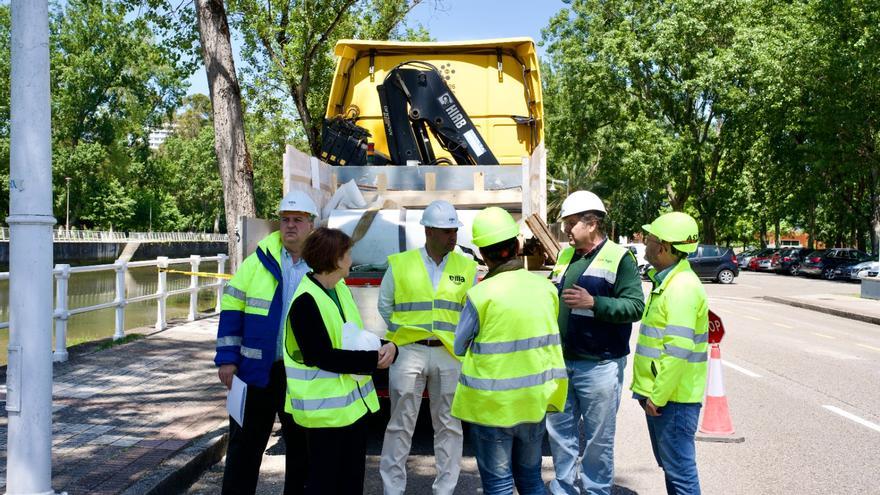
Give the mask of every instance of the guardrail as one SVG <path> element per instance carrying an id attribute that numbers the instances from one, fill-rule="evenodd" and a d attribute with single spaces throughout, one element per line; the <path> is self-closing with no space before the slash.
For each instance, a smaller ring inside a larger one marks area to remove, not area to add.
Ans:
<path id="1" fill-rule="evenodd" d="M 58 242 L 132 242 L 137 241 L 176 242 L 228 242 L 228 234 L 193 232 L 136 232 L 79 230 L 53 229 L 53 241 Z M 0 226 L 0 241 L 9 241 L 9 228 Z"/>
<path id="2" fill-rule="evenodd" d="M 215 313 L 219 313 L 223 291 L 227 280 L 217 277 L 215 283 L 198 285 L 199 276 L 190 275 L 190 285 L 182 289 L 167 291 L 167 272 L 162 271 L 172 265 L 189 264 L 190 272 L 199 272 L 199 267 L 202 262 L 217 262 L 217 273 L 223 274 L 228 256 L 224 254 L 208 257 L 193 255 L 188 258 L 176 258 L 160 257 L 154 260 L 131 262 L 118 261 L 112 264 L 72 267 L 68 264 L 57 264 L 53 270 L 56 291 L 54 316 L 55 348 L 53 352 L 53 361 L 62 362 L 68 360 L 67 341 L 67 322 L 70 317 L 78 314 L 111 308 L 115 308 L 115 328 L 113 340 L 118 340 L 124 337 L 125 306 L 132 303 L 157 299 L 157 316 L 155 328 L 161 330 L 167 327 L 166 314 L 166 301 L 169 296 L 190 293 L 187 321 L 194 321 L 197 314 L 198 291 L 215 288 L 217 295 Z M 90 306 L 70 309 L 68 295 L 68 280 L 72 274 L 115 270 L 115 298 L 111 301 Z M 158 284 L 156 293 L 127 298 L 126 293 L 126 277 L 129 268 L 145 267 L 156 266 L 158 270 Z M 9 280 L 9 272 L 1 272 L 0 280 Z M 0 322 L 0 329 L 9 328 L 9 322 Z"/>

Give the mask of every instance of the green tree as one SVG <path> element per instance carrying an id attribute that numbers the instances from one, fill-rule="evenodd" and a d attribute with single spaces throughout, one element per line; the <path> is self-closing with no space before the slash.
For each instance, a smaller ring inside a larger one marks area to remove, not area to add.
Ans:
<path id="1" fill-rule="evenodd" d="M 544 33 L 551 66 L 559 73 L 569 126 L 551 127 L 550 153 L 567 155 L 566 163 L 593 163 L 598 177 L 604 176 L 607 183 L 621 184 L 635 173 L 643 184 L 650 178 L 654 190 L 665 190 L 665 201 L 672 209 L 681 210 L 690 204 L 703 223 L 703 235 L 707 242 L 715 241 L 715 221 L 721 210 L 721 177 L 726 171 L 722 145 L 727 117 L 727 94 L 736 81 L 736 64 L 732 54 L 741 2 L 687 0 L 675 2 L 615 0 L 573 0 L 570 7 L 556 16 Z M 619 193 L 648 197 L 652 196 L 642 190 Z M 573 136 L 561 137 L 571 129 Z M 622 202 L 637 204 L 634 198 Z"/>
<path id="2" fill-rule="evenodd" d="M 348 38 L 385 40 L 390 38 L 427 39 L 427 33 L 422 29 L 408 29 L 402 24 L 409 11 L 424 0 L 334 0 L 265 2 L 258 0 L 230 0 L 229 7 L 232 23 L 243 36 L 242 57 L 250 68 L 246 76 L 246 89 L 251 101 L 264 98 L 280 102 L 286 110 L 294 110 L 311 153 L 318 156 L 320 149 L 320 130 L 332 79 L 334 60 L 332 49 L 338 39 Z M 294 109 L 285 106 L 290 100 Z"/>
<path id="3" fill-rule="evenodd" d="M 214 152 L 214 132 L 205 95 L 194 95 L 186 99 L 186 104 L 174 120 L 176 132 L 155 152 L 151 161 L 160 179 L 156 193 L 150 199 L 154 206 L 154 229 L 210 231 L 225 225 L 223 191 L 216 156 Z"/>
<path id="4" fill-rule="evenodd" d="M 70 177 L 71 222 L 93 227 L 106 227 L 112 224 L 115 229 L 147 229 L 154 197 L 148 192 L 159 178 L 158 172 L 150 167 L 147 137 L 150 130 L 161 126 L 180 104 L 186 88 L 185 83 L 194 66 L 192 51 L 193 28 L 182 31 L 177 23 L 185 21 L 185 17 L 171 15 L 167 2 L 156 0 L 143 1 L 125 0 L 95 2 L 84 0 L 73 0 L 53 6 L 50 16 L 50 49 L 52 86 L 55 211 L 58 218 L 64 217 L 66 202 L 66 177 Z"/>

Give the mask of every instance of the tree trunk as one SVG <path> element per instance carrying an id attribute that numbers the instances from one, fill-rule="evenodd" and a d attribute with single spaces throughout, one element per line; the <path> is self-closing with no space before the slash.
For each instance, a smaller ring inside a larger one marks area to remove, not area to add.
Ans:
<path id="1" fill-rule="evenodd" d="M 872 196 L 872 210 L 873 212 L 872 219 L 871 245 L 872 253 L 876 259 L 880 253 L 880 195 L 873 193 Z"/>
<path id="2" fill-rule="evenodd" d="M 782 248 L 781 241 L 781 230 L 780 219 L 777 217 L 774 224 L 774 233 L 775 237 L 774 242 L 774 248 Z"/>
<path id="3" fill-rule="evenodd" d="M 811 209 L 810 207 L 809 214 L 808 239 L 808 249 L 815 250 L 815 239 L 814 241 L 815 233 L 815 202 Z"/>
<path id="4" fill-rule="evenodd" d="M 716 244 L 715 227 L 714 216 L 710 215 L 705 215 L 701 218 L 703 226 L 702 233 L 701 242 L 705 244 Z"/>
<path id="5" fill-rule="evenodd" d="M 213 113 L 213 121 L 215 137 L 215 147 L 224 194 L 224 201 L 227 231 L 229 238 L 228 248 L 232 272 L 237 269 L 240 255 L 238 251 L 238 218 L 243 217 L 254 217 L 256 213 L 253 188 L 253 168 L 245 140 L 241 92 L 235 70 L 227 18 L 222 0 L 196 0 L 195 4 L 205 67 L 207 74 Z"/>
<path id="6" fill-rule="evenodd" d="M 759 231 L 759 235 L 760 247 L 763 249 L 767 247 L 767 233 L 766 222 L 763 218 L 760 220 Z"/>

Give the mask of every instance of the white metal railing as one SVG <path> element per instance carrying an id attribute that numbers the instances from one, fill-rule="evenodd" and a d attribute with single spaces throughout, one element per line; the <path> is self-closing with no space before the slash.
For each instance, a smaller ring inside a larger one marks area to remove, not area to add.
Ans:
<path id="1" fill-rule="evenodd" d="M 173 241 L 192 242 L 197 241 L 220 242 L 227 242 L 228 234 L 193 232 L 139 232 L 82 230 L 58 228 L 53 230 L 53 240 L 57 242 L 114 242 L 151 241 L 168 242 Z M 9 228 L 0 226 L 0 241 L 9 241 Z"/>
<path id="2" fill-rule="evenodd" d="M 115 308 L 115 328 L 113 340 L 124 338 L 125 308 L 127 304 L 157 299 L 157 316 L 155 328 L 161 330 L 167 327 L 166 314 L 166 301 L 169 296 L 188 293 L 190 297 L 187 321 L 194 321 L 197 314 L 198 292 L 204 289 L 216 288 L 216 298 L 215 313 L 219 313 L 223 290 L 227 281 L 222 278 L 216 278 L 213 284 L 198 285 L 198 275 L 191 275 L 189 287 L 167 291 L 167 272 L 162 270 L 178 264 L 189 264 L 190 272 L 198 272 L 201 262 L 217 262 L 217 273 L 224 274 L 228 255 L 220 254 L 216 256 L 207 257 L 193 255 L 188 258 L 176 258 L 160 257 L 154 260 L 131 262 L 117 261 L 111 264 L 72 267 L 68 264 L 57 264 L 53 270 L 56 290 L 54 317 L 55 348 L 52 359 L 57 362 L 66 361 L 68 357 L 67 344 L 67 324 L 70 317 L 78 314 L 110 308 Z M 111 301 L 89 306 L 69 309 L 68 282 L 71 274 L 106 271 L 115 271 L 115 298 Z M 126 294 L 126 280 L 128 268 L 156 266 L 158 270 L 158 285 L 155 293 L 128 298 Z M 1 272 L 0 280 L 9 280 L 9 272 Z M 9 328 L 9 322 L 0 322 L 0 329 Z"/>

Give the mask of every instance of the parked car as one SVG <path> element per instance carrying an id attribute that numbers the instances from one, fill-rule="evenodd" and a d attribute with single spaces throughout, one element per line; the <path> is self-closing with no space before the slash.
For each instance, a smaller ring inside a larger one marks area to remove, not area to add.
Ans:
<path id="1" fill-rule="evenodd" d="M 880 271 L 880 262 L 874 260 L 851 264 L 841 265 L 834 269 L 835 278 L 848 279 L 858 281 L 865 277 L 875 277 Z"/>
<path id="2" fill-rule="evenodd" d="M 800 268 L 799 273 L 809 276 L 821 276 L 828 280 L 832 280 L 836 278 L 835 270 L 838 266 L 856 263 L 866 261 L 870 258 L 868 254 L 856 249 L 848 248 L 833 248 L 822 251 L 815 251 L 809 254 L 803 261 Z"/>
<path id="3" fill-rule="evenodd" d="M 790 248 L 782 249 L 779 253 L 771 259 L 771 269 L 778 274 L 797 275 L 799 270 L 802 259 L 813 250 L 806 248 L 799 248 Z"/>
<path id="4" fill-rule="evenodd" d="M 750 260 L 761 250 L 757 249 L 749 249 L 737 254 L 738 265 L 740 269 L 747 269 Z"/>
<path id="5" fill-rule="evenodd" d="M 739 268 L 736 257 L 731 248 L 705 244 L 700 244 L 697 250 L 688 256 L 688 260 L 693 270 L 700 278 L 715 280 L 723 284 L 729 284 L 733 282 L 735 278 L 739 273 Z"/>
<path id="6" fill-rule="evenodd" d="M 779 250 L 775 248 L 767 248 L 755 255 L 749 262 L 749 269 L 753 271 L 770 271 L 771 267 L 771 256 Z"/>
<path id="7" fill-rule="evenodd" d="M 645 252 L 646 248 L 645 244 L 641 243 L 629 243 L 622 246 L 628 249 L 632 252 L 636 259 L 640 274 L 644 271 L 643 268 L 647 263 L 644 257 Z"/>

